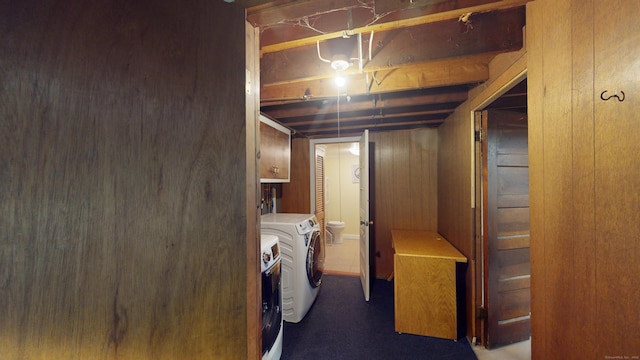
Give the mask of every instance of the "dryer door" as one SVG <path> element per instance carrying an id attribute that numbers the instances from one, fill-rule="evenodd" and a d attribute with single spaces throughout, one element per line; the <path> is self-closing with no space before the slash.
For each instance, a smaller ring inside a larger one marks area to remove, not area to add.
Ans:
<path id="1" fill-rule="evenodd" d="M 319 230 L 314 230 L 311 235 L 311 239 L 309 242 L 306 264 L 307 276 L 310 283 L 313 288 L 320 286 L 324 270 L 325 254 L 324 241 L 321 239 Z"/>

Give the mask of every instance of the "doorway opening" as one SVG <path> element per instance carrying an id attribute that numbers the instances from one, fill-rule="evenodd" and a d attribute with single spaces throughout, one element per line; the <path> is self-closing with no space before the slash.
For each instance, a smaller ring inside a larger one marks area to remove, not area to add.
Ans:
<path id="1" fill-rule="evenodd" d="M 476 299 L 480 315 L 477 330 L 479 343 L 488 349 L 519 343 L 519 351 L 530 352 L 530 312 L 529 210 L 528 135 L 528 125 L 526 103 L 526 71 L 515 78 L 496 96 L 474 110 L 474 118 L 476 137 L 475 154 L 476 212 L 477 266 L 478 290 Z M 513 101 L 517 96 L 524 97 L 524 101 Z M 510 108 L 509 104 L 521 104 Z"/>
<path id="2" fill-rule="evenodd" d="M 315 173 L 312 177 L 316 191 L 314 200 L 316 213 L 321 212 L 324 235 L 326 252 L 325 257 L 325 273 L 358 276 L 359 272 L 359 160 L 359 138 L 341 139 L 324 139 L 313 144 L 313 152 L 316 164 Z"/>

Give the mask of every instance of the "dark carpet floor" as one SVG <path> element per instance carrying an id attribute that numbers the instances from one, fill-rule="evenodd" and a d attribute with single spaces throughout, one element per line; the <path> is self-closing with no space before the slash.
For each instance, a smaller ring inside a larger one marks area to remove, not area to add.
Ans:
<path id="1" fill-rule="evenodd" d="M 365 303 L 359 277 L 335 275 L 324 275 L 320 293 L 314 304 L 302 321 L 298 323 L 284 323 L 282 359 L 324 359 L 348 359 L 352 360 L 365 359 L 453 359 L 458 360 L 477 359 L 468 342 L 464 337 L 457 341 L 407 334 L 399 334 L 394 331 L 393 282 L 382 280 L 375 280 L 372 286 L 370 301 Z"/>

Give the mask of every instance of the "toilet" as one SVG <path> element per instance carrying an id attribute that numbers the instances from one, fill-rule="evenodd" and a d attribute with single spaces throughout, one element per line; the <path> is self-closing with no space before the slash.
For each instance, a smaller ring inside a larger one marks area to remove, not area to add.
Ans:
<path id="1" fill-rule="evenodd" d="M 329 221 L 326 226 L 327 230 L 327 243 L 333 244 L 337 244 L 342 243 L 342 233 L 344 229 L 345 223 L 340 221 Z"/>

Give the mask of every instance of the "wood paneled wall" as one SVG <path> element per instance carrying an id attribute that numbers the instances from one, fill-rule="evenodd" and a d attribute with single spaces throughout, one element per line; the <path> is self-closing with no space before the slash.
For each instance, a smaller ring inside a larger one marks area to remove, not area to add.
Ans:
<path id="1" fill-rule="evenodd" d="M 373 172 L 371 186 L 373 197 L 371 205 L 374 224 L 371 238 L 374 263 L 372 277 L 388 279 L 393 273 L 393 252 L 391 236 L 391 229 L 437 230 L 437 129 L 420 129 L 410 131 L 370 132 L 370 141 L 373 145 L 373 158 L 370 164 Z M 292 202 L 287 198 L 292 195 L 309 198 L 309 177 L 300 181 L 294 180 L 293 169 L 291 183 L 283 187 L 283 204 Z M 309 174 L 309 140 L 298 139 L 299 144 L 294 139 L 292 167 L 297 157 L 305 162 L 306 173 Z M 299 208 L 301 203 L 286 207 L 286 212 L 293 212 Z"/>
<path id="2" fill-rule="evenodd" d="M 438 223 L 437 202 L 437 158 L 438 154 L 436 129 L 420 129 L 410 131 L 370 132 L 370 141 L 373 145 L 373 159 L 369 162 L 372 166 L 371 189 L 373 196 L 371 218 L 374 222 L 372 238 L 373 246 L 371 254 L 374 258 L 374 273 L 376 278 L 387 278 L 393 274 L 393 253 L 391 234 L 391 229 L 418 230 L 428 230 L 435 231 Z"/>
<path id="3" fill-rule="evenodd" d="M 640 130 L 638 116 L 640 34 L 636 29 L 640 5 L 638 1 L 556 0 L 537 0 L 527 5 L 527 32 L 529 80 L 529 121 L 531 220 L 532 321 L 532 354 L 534 359 L 583 359 L 632 358 L 640 356 L 640 311 L 638 305 L 640 294 L 640 221 L 640 168 L 636 154 L 640 153 Z M 604 101 L 600 97 L 604 90 L 609 95 L 625 93 L 626 99 Z"/>
<path id="4" fill-rule="evenodd" d="M 490 62 L 490 79 L 470 92 L 468 101 L 464 102 L 438 129 L 438 223 L 437 230 L 460 251 L 466 256 L 468 260 L 465 277 L 466 319 L 467 335 L 469 339 L 480 336 L 476 315 L 477 305 L 482 303 L 482 259 L 477 249 L 481 246 L 480 242 L 476 243 L 475 232 L 475 218 L 472 198 L 474 171 L 472 167 L 473 145 L 471 114 L 473 110 L 480 109 L 505 91 L 510 83 L 526 71 L 526 50 L 516 52 L 500 54 Z"/>
<path id="5" fill-rule="evenodd" d="M 0 286 L 0 358 L 17 359 L 247 359 L 247 321 L 247 287 L 247 186 L 247 149 L 247 130 L 245 119 L 245 32 L 244 9 L 217 1 L 197 0 L 188 2 L 139 0 L 129 1 L 29 0 L 0 2 Z"/>
<path id="6" fill-rule="evenodd" d="M 281 208 L 283 213 L 311 213 L 310 198 L 310 158 L 312 155 L 309 149 L 310 143 L 308 138 L 292 138 L 290 182 L 282 184 L 282 193 Z"/>
<path id="7" fill-rule="evenodd" d="M 471 130 L 470 109 L 467 101 L 438 128 L 438 221 L 437 231 L 468 258 L 465 276 L 465 296 L 466 328 L 469 338 L 474 337 L 476 293 L 475 283 L 476 279 L 476 257 L 474 235 L 474 210 L 471 203 L 471 182 L 472 178 L 471 159 Z"/>

